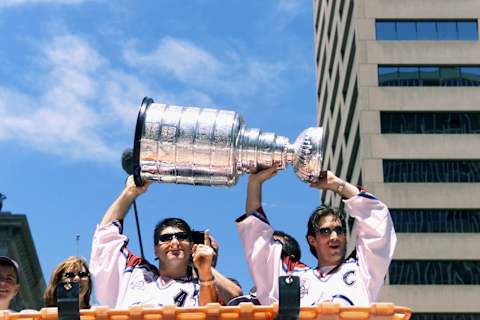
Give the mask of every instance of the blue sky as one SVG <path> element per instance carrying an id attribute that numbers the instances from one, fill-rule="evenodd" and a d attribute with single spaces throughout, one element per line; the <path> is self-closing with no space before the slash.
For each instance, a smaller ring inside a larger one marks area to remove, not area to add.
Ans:
<path id="1" fill-rule="evenodd" d="M 132 145 L 136 116 L 143 96 L 150 96 L 157 102 L 229 109 L 241 112 L 248 126 L 288 136 L 292 141 L 303 128 L 315 125 L 315 81 L 312 3 L 301 0 L 232 0 L 228 1 L 188 0 L 154 1 L 134 0 L 1 0 L 0 5 L 0 146 L 0 192 L 7 196 L 3 210 L 27 215 L 46 281 L 57 263 L 69 256 L 77 254 L 75 235 L 80 235 L 78 253 L 89 258 L 91 238 L 96 225 L 122 188 L 126 176 L 120 165 L 121 152 Z M 233 188 L 219 188 L 156 184 L 137 202 L 146 257 L 153 262 L 152 233 L 156 221 L 168 216 L 181 216 L 197 229 L 209 229 L 220 243 L 219 271 L 238 279 L 247 291 L 252 284 L 233 220 L 244 212 L 246 176 Z M 305 263 L 313 263 L 304 239 L 307 217 L 319 201 L 320 193 L 297 179 L 290 168 L 265 185 L 264 206 L 274 227 L 292 233 L 301 243 Z M 132 211 L 127 218 L 125 232 L 131 237 L 130 248 L 140 253 Z"/>

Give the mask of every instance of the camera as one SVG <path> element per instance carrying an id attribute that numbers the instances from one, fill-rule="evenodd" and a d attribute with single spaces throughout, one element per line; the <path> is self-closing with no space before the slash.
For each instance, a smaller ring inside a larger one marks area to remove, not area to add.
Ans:
<path id="1" fill-rule="evenodd" d="M 195 244 L 204 244 L 205 231 L 199 231 L 193 230 L 192 233 L 192 242 Z"/>

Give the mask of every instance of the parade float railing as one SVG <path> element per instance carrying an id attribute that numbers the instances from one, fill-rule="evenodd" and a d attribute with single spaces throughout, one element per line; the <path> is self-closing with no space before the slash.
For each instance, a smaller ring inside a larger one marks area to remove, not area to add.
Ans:
<path id="1" fill-rule="evenodd" d="M 125 309 L 116 309 L 100 306 L 80 310 L 79 316 L 80 320 L 272 320 L 280 317 L 278 304 L 260 306 L 249 303 L 242 303 L 237 306 L 222 306 L 217 303 L 211 303 L 205 306 L 192 308 L 171 306 L 156 307 L 136 306 Z M 315 306 L 300 307 L 297 319 L 304 320 L 410 320 L 411 310 L 406 307 L 400 307 L 390 303 L 381 303 L 373 304 L 369 307 L 343 307 L 338 304 L 330 303 L 322 303 Z M 16 312 L 0 311 L 0 320 L 60 320 L 57 308 L 44 308 L 39 311 L 23 312 Z"/>

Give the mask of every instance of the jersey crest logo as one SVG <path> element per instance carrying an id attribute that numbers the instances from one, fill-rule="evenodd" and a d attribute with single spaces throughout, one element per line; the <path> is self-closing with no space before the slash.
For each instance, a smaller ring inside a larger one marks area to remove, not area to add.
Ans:
<path id="1" fill-rule="evenodd" d="M 145 285 L 145 281 L 141 280 L 137 280 L 139 281 L 132 282 L 130 285 L 131 289 L 134 290 L 144 290 Z"/>
<path id="2" fill-rule="evenodd" d="M 351 286 L 356 282 L 355 277 L 355 271 L 353 270 L 351 270 L 347 272 L 343 275 L 343 279 L 344 283 L 348 286 Z"/>
<path id="3" fill-rule="evenodd" d="M 300 297 L 302 298 L 307 295 L 308 295 L 310 284 L 310 279 L 304 278 L 305 279 L 301 279 L 300 288 Z"/>
<path id="4" fill-rule="evenodd" d="M 186 299 L 188 295 L 189 294 L 185 291 L 183 290 L 179 290 L 181 291 L 174 297 L 174 301 L 177 306 L 179 307 L 183 307 L 185 303 Z"/>

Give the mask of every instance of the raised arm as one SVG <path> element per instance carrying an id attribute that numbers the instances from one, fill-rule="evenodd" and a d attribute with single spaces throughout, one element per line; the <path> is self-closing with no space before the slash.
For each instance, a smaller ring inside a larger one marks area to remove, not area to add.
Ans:
<path id="1" fill-rule="evenodd" d="M 135 198 L 147 190 L 149 183 L 142 187 L 135 187 L 132 175 L 130 176 L 123 190 L 116 200 L 111 204 L 97 228 L 93 238 L 90 265 L 90 271 L 95 280 L 96 288 L 96 295 L 97 299 L 101 305 L 107 305 L 114 308 L 122 298 L 126 291 L 125 282 L 122 280 L 126 273 L 127 262 L 134 256 L 125 248 L 129 238 L 122 234 L 122 226 L 119 221 L 123 220 L 127 213 L 129 207 Z"/>
<path id="2" fill-rule="evenodd" d="M 120 195 L 116 199 L 110 206 L 106 212 L 99 226 L 109 225 L 108 224 L 115 220 L 119 221 L 123 220 L 128 212 L 129 207 L 138 196 L 147 191 L 148 188 L 152 181 L 146 181 L 144 186 L 138 187 L 136 186 L 132 175 L 128 177 L 128 178 L 124 188 Z"/>
<path id="3" fill-rule="evenodd" d="M 249 175 L 248 180 L 247 194 L 246 205 L 246 213 L 251 213 L 255 211 L 261 207 L 262 197 L 262 185 L 265 181 L 270 179 L 277 174 L 277 172 L 281 169 L 280 165 L 276 164 L 272 167 L 254 174 Z"/>
<path id="4" fill-rule="evenodd" d="M 247 189 L 246 214 L 236 220 L 238 229 L 251 275 L 257 288 L 257 297 L 262 304 L 270 304 L 278 301 L 278 277 L 282 272 L 282 268 L 281 253 L 282 247 L 280 243 L 273 240 L 273 230 L 268 221 L 261 207 L 261 190 L 263 182 L 274 176 L 280 168 L 278 165 L 255 174 L 250 175 Z"/>
<path id="5" fill-rule="evenodd" d="M 370 194 L 363 192 L 357 196 L 345 201 L 345 208 L 348 213 L 355 218 L 354 230 L 353 233 L 356 234 L 356 247 L 361 275 L 365 282 L 368 296 L 370 303 L 375 303 L 379 293 L 384 283 L 384 279 L 393 256 L 397 240 L 393 224 L 388 209 L 385 204 L 380 201 Z"/>

